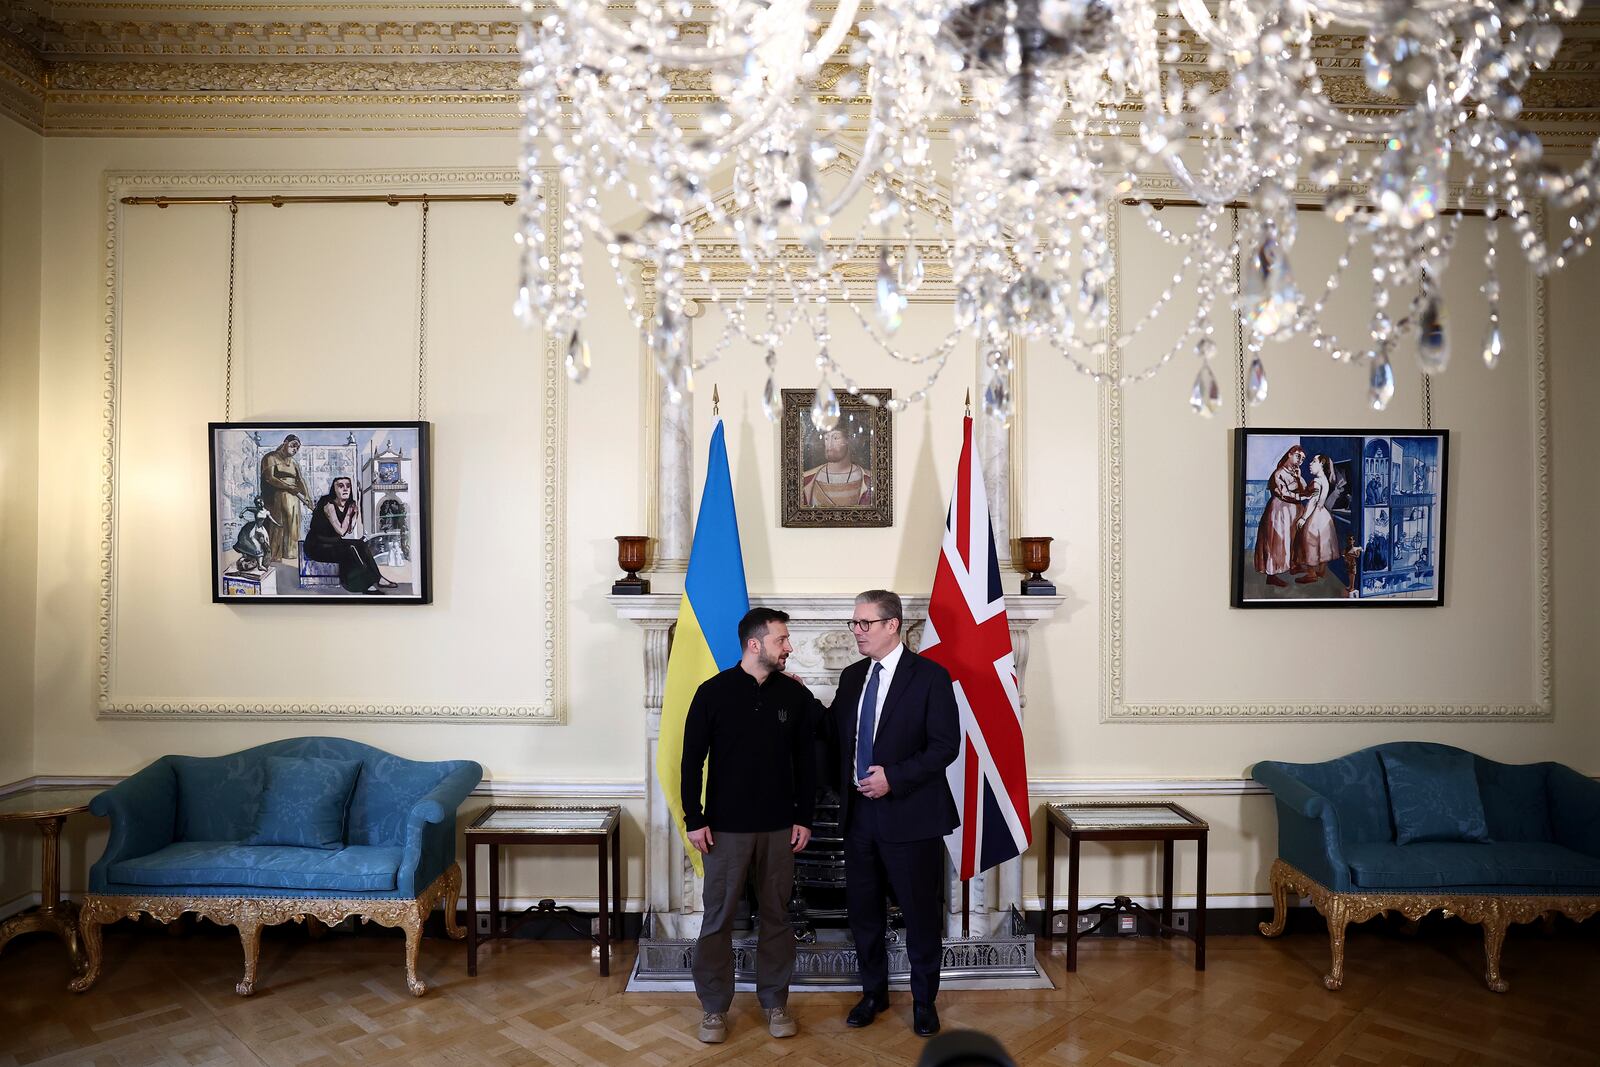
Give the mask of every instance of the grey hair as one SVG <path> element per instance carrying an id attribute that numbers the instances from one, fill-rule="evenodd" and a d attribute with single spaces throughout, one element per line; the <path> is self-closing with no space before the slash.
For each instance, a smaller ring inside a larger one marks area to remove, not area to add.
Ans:
<path id="1" fill-rule="evenodd" d="M 891 618 L 901 622 L 903 627 L 903 609 L 901 599 L 895 592 L 883 589 L 871 589 L 858 594 L 854 601 L 858 604 L 871 604 L 877 607 L 885 618 Z"/>

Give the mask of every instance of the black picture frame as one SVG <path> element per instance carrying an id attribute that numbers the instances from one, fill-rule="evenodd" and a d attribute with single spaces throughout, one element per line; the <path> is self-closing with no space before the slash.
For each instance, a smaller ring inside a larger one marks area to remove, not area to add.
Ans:
<path id="1" fill-rule="evenodd" d="M 208 424 L 211 582 L 212 602 L 234 604 L 427 604 L 432 602 L 431 521 L 431 423 L 415 422 L 278 420 Z M 339 558 L 316 560 L 306 554 L 305 541 L 316 505 L 337 494 L 336 480 L 348 478 L 351 483 L 348 499 L 361 535 L 339 539 L 362 542 L 362 550 L 323 549 L 324 554 Z M 285 455 L 297 471 L 304 496 L 262 484 L 269 475 L 269 455 L 273 473 L 285 474 Z M 292 553 L 279 532 L 297 522 Z"/>
<path id="2" fill-rule="evenodd" d="M 834 488 L 829 489 L 825 437 L 810 421 L 815 389 L 783 389 L 779 467 L 781 526 L 793 528 L 877 528 L 893 526 L 893 423 L 886 402 L 893 396 L 890 389 L 860 389 L 857 394 L 839 393 L 840 419 L 835 431 L 842 434 L 847 455 L 837 462 L 848 462 L 852 468 Z M 874 406 L 862 398 L 869 396 L 878 401 Z M 852 495 L 856 503 L 842 502 Z"/>
<path id="3" fill-rule="evenodd" d="M 1239 428 L 1233 435 L 1230 604 L 1236 608 L 1376 607 L 1438 607 L 1444 605 L 1450 432 L 1436 429 L 1351 429 Z M 1302 454 L 1296 466 L 1290 453 L 1297 447 Z"/>

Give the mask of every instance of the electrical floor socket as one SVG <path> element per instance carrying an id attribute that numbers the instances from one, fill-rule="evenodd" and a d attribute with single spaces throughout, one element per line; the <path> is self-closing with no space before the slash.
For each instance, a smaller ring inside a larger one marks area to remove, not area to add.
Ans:
<path id="1" fill-rule="evenodd" d="M 486 914 L 475 915 L 478 935 L 486 935 L 490 933 L 490 916 Z"/>
<path id="2" fill-rule="evenodd" d="M 1127 934 L 1136 933 L 1137 927 L 1136 916 L 1129 914 L 1119 914 L 1117 918 L 1118 934 Z"/>
<path id="3" fill-rule="evenodd" d="M 1175 911 L 1173 917 L 1173 927 L 1178 930 L 1187 932 L 1190 928 L 1190 913 L 1186 911 Z"/>

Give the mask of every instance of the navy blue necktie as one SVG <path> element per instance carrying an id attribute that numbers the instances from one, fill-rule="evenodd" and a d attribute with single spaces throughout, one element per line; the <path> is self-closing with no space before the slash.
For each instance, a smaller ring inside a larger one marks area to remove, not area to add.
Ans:
<path id="1" fill-rule="evenodd" d="M 866 778 L 873 763 L 872 755 L 879 677 L 882 670 L 882 663 L 874 662 L 862 700 L 859 714 L 856 749 L 856 777 L 858 781 Z"/>

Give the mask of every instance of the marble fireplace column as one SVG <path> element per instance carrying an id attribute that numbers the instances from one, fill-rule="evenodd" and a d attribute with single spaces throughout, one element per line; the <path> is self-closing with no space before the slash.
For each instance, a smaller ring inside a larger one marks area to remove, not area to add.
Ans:
<path id="1" fill-rule="evenodd" d="M 694 407 L 693 392 L 685 393 L 676 404 L 668 396 L 665 384 L 654 370 L 647 344 L 641 340 L 643 358 L 653 393 L 656 433 L 656 462 L 653 495 L 650 505 L 655 520 L 653 533 L 655 540 L 650 567 L 652 573 L 682 572 L 686 570 L 692 542 Z M 685 309 L 691 325 L 685 336 L 689 358 L 693 358 L 693 321 L 701 318 L 702 308 L 698 301 L 689 300 Z"/>

